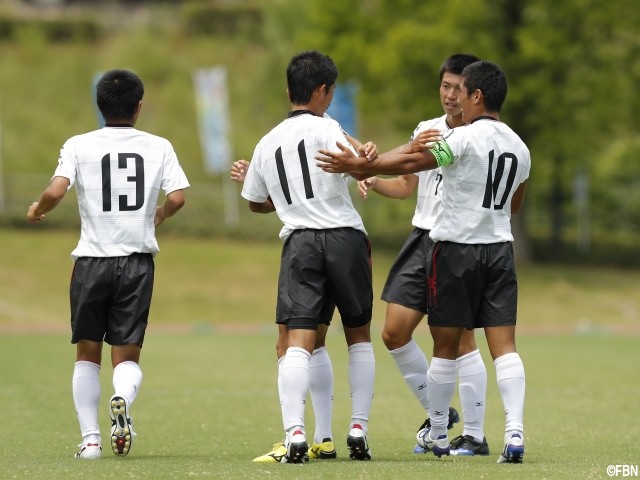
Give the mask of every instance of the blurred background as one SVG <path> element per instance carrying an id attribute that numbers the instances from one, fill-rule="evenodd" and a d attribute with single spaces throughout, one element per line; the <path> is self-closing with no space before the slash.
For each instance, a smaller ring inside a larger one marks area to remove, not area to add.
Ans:
<path id="1" fill-rule="evenodd" d="M 162 229 L 192 237 L 276 240 L 280 224 L 276 216 L 252 215 L 239 195 L 240 188 L 228 180 L 228 163 L 238 158 L 250 159 L 256 142 L 286 115 L 287 109 L 285 67 L 291 56 L 304 49 L 318 49 L 332 56 L 339 69 L 339 83 L 349 95 L 352 116 L 345 127 L 360 141 L 373 140 L 382 152 L 407 141 L 418 121 L 442 115 L 438 94 L 438 70 L 443 59 L 454 53 L 471 53 L 500 64 L 507 73 L 510 89 L 501 117 L 529 144 L 533 162 L 524 211 L 514 219 L 520 261 L 640 266 L 638 241 L 640 230 L 640 95 L 636 94 L 640 79 L 640 3 L 635 0 L 421 0 L 157 0 L 3 0 L 0 4 L 0 228 L 26 228 L 26 207 L 37 198 L 55 170 L 59 149 L 68 137 L 98 128 L 101 122 L 92 98 L 96 75 L 110 68 L 128 68 L 139 74 L 145 83 L 144 105 L 137 127 L 170 139 L 193 186 L 188 193 L 188 207 Z M 415 201 L 393 201 L 373 195 L 364 203 L 353 190 L 355 200 L 375 247 L 397 251 L 409 232 Z M 77 229 L 79 222 L 76 203 L 67 199 L 41 228 Z M 206 136 L 220 141 L 219 149 L 206 144 Z"/>

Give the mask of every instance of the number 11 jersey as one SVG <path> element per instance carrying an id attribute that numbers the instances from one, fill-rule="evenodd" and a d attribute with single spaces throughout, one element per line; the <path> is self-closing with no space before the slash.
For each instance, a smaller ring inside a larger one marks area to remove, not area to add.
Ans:
<path id="1" fill-rule="evenodd" d="M 256 147 L 247 173 L 242 191 L 243 198 L 260 204 L 270 197 L 284 226 L 279 234 L 283 242 L 295 229 L 325 229 L 349 227 L 366 232 L 361 218 L 353 205 L 347 182 L 350 175 L 328 173 L 317 167 L 315 157 L 320 149 L 337 150 L 336 141 L 352 149 L 336 120 L 316 116 L 310 112 L 303 111 L 299 114 L 295 110 L 291 115 L 262 138 Z"/>

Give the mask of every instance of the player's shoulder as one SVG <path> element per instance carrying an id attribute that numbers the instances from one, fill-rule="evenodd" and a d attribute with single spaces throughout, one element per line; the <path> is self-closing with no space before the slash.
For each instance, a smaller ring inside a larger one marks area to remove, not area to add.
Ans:
<path id="1" fill-rule="evenodd" d="M 442 116 L 426 120 L 420 121 L 414 130 L 414 136 L 423 131 L 434 128 L 443 129 L 448 128 L 446 121 L 446 115 L 442 115 Z"/>

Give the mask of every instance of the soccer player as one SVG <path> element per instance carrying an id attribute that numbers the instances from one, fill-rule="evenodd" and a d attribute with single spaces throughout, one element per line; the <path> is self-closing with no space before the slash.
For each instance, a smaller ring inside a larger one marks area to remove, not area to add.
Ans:
<path id="1" fill-rule="evenodd" d="M 131 407 L 139 392 L 142 376 L 139 360 L 148 319 L 154 281 L 154 256 L 159 250 L 154 229 L 181 209 L 185 201 L 184 189 L 190 187 L 171 144 L 165 139 L 134 128 L 141 109 L 144 89 L 141 79 L 131 71 L 111 69 L 102 76 L 97 85 L 97 104 L 106 122 L 105 128 L 72 137 L 63 145 L 52 180 L 39 199 L 28 208 L 28 222 L 38 223 L 60 203 L 69 188 L 75 185 L 81 220 L 81 230 L 79 242 L 71 254 L 74 264 L 70 288 L 72 344 L 76 344 L 76 360 L 72 382 L 73 399 L 83 439 L 75 456 L 81 459 L 99 459 L 102 452 L 98 413 L 101 391 L 99 378 L 103 342 L 110 343 L 114 393 L 109 402 L 111 421 L 110 444 L 115 455 L 124 456 L 130 452 L 134 435 L 130 413 Z M 161 189 L 166 196 L 164 203 L 158 206 L 158 197 Z"/>
<path id="2" fill-rule="evenodd" d="M 388 302 L 382 338 L 405 381 L 428 415 L 429 405 L 426 385 L 428 366 L 428 360 L 420 347 L 412 338 L 412 334 L 428 311 L 428 287 L 427 282 L 433 246 L 429 234 L 433 226 L 443 189 L 441 172 L 439 168 L 391 178 L 372 177 L 358 182 L 359 193 L 366 200 L 368 189 L 387 197 L 405 199 L 418 188 L 417 203 L 412 223 L 414 227 L 392 266 L 382 293 L 382 299 Z M 459 391 L 463 412 L 464 428 L 462 434 L 451 441 L 451 455 L 489 455 L 489 449 L 484 433 L 484 424 L 487 372 L 476 343 L 473 330 L 464 330 L 456 360 L 459 382 Z M 463 125 L 462 114 L 458 100 L 463 68 L 479 59 L 475 56 L 466 54 L 454 54 L 445 60 L 439 70 L 440 83 L 439 96 L 445 114 L 437 118 L 420 122 L 414 131 L 411 140 L 415 138 L 423 131 L 434 128 L 444 132 Z M 457 412 L 452 407 L 449 414 L 449 429 L 459 418 Z M 430 427 L 429 416 L 417 431 Z M 414 453 L 427 453 L 419 444 L 414 447 Z"/>
<path id="3" fill-rule="evenodd" d="M 381 155 L 370 162 L 357 157 L 339 143 L 340 152 L 322 151 L 317 157 L 320 167 L 327 172 L 355 172 L 402 174 L 441 167 L 444 186 L 441 205 L 429 237 L 435 242 L 429 278 L 429 326 L 434 343 L 432 361 L 427 380 L 431 418 L 431 425 L 418 442 L 439 457 L 451 453 L 447 433 L 448 409 L 455 389 L 456 375 L 456 359 L 463 330 L 470 328 L 483 328 L 495 367 L 497 380 L 505 411 L 506 420 L 503 450 L 497 463 L 522 463 L 524 454 L 523 416 L 525 392 L 524 365 L 515 347 L 515 332 L 517 305 L 517 281 L 512 244 L 511 215 L 519 211 L 523 201 L 531 164 L 529 149 L 516 133 L 500 120 L 500 112 L 507 93 L 507 79 L 501 67 L 491 62 L 473 62 L 463 70 L 459 100 L 465 125 L 445 133 L 437 143 L 419 136 L 418 141 L 425 149 L 417 152 L 409 144 L 399 151 Z"/>
<path id="4" fill-rule="evenodd" d="M 335 309 L 335 305 L 329 305 L 328 312 L 321 317 L 327 321 L 318 325 L 316 341 L 310 360 L 310 384 L 309 388 L 315 420 L 314 441 L 308 452 L 308 457 L 312 459 L 333 459 L 337 457 L 332 431 L 332 410 L 334 391 L 334 381 L 332 363 L 326 345 L 326 334 Z M 278 372 L 278 391 L 281 392 L 281 366 L 287 347 L 287 329 L 285 324 L 279 324 L 276 348 Z M 284 442 L 276 442 L 270 451 L 253 459 L 254 462 L 269 463 L 275 463 L 280 462 L 285 458 L 286 450 Z M 345 137 L 358 153 L 369 158 L 375 158 L 378 151 L 376 145 L 371 142 L 363 144 L 343 131 Z M 241 158 L 232 164 L 229 177 L 235 182 L 243 183 L 249 166 L 249 162 Z M 329 118 L 325 112 L 324 118 Z"/>
<path id="5" fill-rule="evenodd" d="M 286 74 L 291 109 L 289 116 L 262 138 L 256 147 L 246 175 L 242 193 L 252 211 L 258 213 L 276 212 L 284 225 L 279 235 L 283 241 L 276 313 L 276 322 L 287 327 L 286 351 L 280 369 L 280 398 L 282 409 L 286 452 L 282 462 L 301 463 L 308 451 L 304 420 L 305 402 L 310 382 L 310 357 L 317 344 L 318 325 L 327 322 L 334 303 L 340 313 L 349 352 L 349 377 L 352 401 L 352 414 L 347 441 L 351 459 L 369 460 L 371 455 L 367 440 L 368 423 L 374 384 L 375 362 L 370 334 L 373 297 L 369 241 L 362 221 L 352 203 L 347 183 L 348 175 L 332 175 L 315 168 L 311 162 L 320 149 L 332 147 L 338 141 L 348 145 L 347 140 L 338 123 L 322 116 L 332 101 L 338 70 L 329 56 L 316 51 L 305 51 L 294 56 L 288 64 Z M 355 155 L 355 150 L 349 145 L 349 149 Z"/>

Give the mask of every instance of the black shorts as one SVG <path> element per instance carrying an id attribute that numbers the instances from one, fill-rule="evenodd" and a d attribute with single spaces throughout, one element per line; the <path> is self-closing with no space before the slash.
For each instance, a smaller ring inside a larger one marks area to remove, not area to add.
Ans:
<path id="1" fill-rule="evenodd" d="M 455 326 L 469 328 L 516 325 L 518 288 L 515 269 L 512 242 L 489 244 L 461 244 L 450 242 L 437 242 L 434 247 L 429 279 L 429 313 L 428 324 L 434 326 Z"/>
<path id="2" fill-rule="evenodd" d="M 154 261 L 152 255 L 147 253 L 139 253 L 120 257 L 81 257 L 76 260 L 71 279 L 70 291 L 72 343 L 76 343 L 81 340 L 104 341 L 111 345 L 121 345 L 136 344 L 142 346 L 148 319 L 154 281 Z"/>
<path id="3" fill-rule="evenodd" d="M 316 329 L 319 323 L 329 323 L 335 306 L 339 311 L 343 325 L 349 328 L 361 327 L 371 321 L 373 299 L 370 243 L 364 232 L 351 228 L 336 228 L 323 230 L 311 229 L 294 230 L 283 245 L 278 286 L 278 296 L 276 312 L 276 324 L 287 324 L 289 329 L 301 328 L 306 329 Z"/>
<path id="4" fill-rule="evenodd" d="M 429 237 L 429 230 L 414 228 L 408 237 L 393 264 L 389 272 L 381 297 L 386 302 L 400 305 L 427 314 L 428 310 L 428 295 L 427 282 L 433 247 L 433 242 Z"/>

